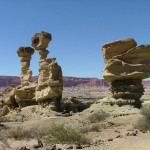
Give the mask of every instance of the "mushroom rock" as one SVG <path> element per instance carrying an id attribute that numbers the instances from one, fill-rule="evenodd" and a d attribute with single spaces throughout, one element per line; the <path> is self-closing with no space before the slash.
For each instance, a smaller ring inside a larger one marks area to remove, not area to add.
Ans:
<path id="1" fill-rule="evenodd" d="M 34 49 L 30 47 L 20 47 L 17 52 L 19 57 L 21 58 L 21 78 L 20 76 L 21 80 L 21 84 L 25 84 L 30 81 L 30 80 L 32 76 L 32 72 L 33 71 L 29 70 L 31 57 L 34 53 Z"/>
<path id="2" fill-rule="evenodd" d="M 139 101 L 140 97 L 144 94 L 144 89 L 142 83 L 142 79 L 148 78 L 150 75 L 150 49 L 150 45 L 143 45 L 137 46 L 137 45 L 134 39 L 128 38 L 129 39 L 124 39 L 107 43 L 102 46 L 102 51 L 106 67 L 105 68 L 103 72 L 104 79 L 110 82 L 111 82 L 111 87 L 110 89 L 112 93 L 114 98 L 119 99 L 117 98 L 128 99 L 133 99 L 137 101 Z"/>
<path id="3" fill-rule="evenodd" d="M 44 32 L 40 32 L 42 33 L 37 33 L 32 36 L 32 46 L 38 51 L 40 56 L 39 63 L 39 72 L 38 81 L 33 82 L 31 81 L 30 80 L 32 76 L 32 72 L 30 69 L 29 70 L 31 57 L 34 53 L 34 49 L 30 47 L 20 47 L 17 51 L 17 53 L 21 60 L 20 62 L 21 64 L 21 73 L 20 77 L 21 81 L 21 85 L 17 86 L 13 86 L 5 90 L 0 98 L 0 102 L 3 102 L 5 106 L 6 105 L 10 106 L 11 107 L 19 107 L 17 106 L 24 107 L 30 105 L 47 102 L 51 104 L 52 108 L 56 110 L 59 110 L 59 105 L 62 98 L 63 83 L 62 74 L 62 70 L 61 68 L 56 61 L 56 58 L 46 58 L 49 53 L 49 51 L 45 49 L 49 46 L 48 45 L 52 38 L 50 33 Z"/>
<path id="4" fill-rule="evenodd" d="M 58 105 L 59 103 L 62 98 L 63 83 L 62 78 L 62 71 L 61 67 L 57 64 L 56 59 L 57 58 L 47 58 L 49 51 L 45 49 L 47 48 L 49 43 L 52 39 L 52 37 L 50 33 L 44 32 L 40 32 L 42 33 L 36 33 L 36 34 L 32 36 L 32 46 L 38 51 L 40 56 L 39 63 L 39 71 L 38 84 L 36 90 L 36 100 L 37 102 L 41 102 L 45 101 L 52 102 L 54 101 L 55 105 Z"/>
<path id="5" fill-rule="evenodd" d="M 52 39 L 52 37 L 50 33 L 46 32 L 41 31 L 43 32 L 39 33 L 35 33 L 32 37 L 32 46 L 37 50 L 45 50 L 48 46 L 49 43 Z"/>

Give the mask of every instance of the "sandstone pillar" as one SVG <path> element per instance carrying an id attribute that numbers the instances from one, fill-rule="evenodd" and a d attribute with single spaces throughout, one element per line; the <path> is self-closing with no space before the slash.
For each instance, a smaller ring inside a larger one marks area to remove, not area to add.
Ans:
<path id="1" fill-rule="evenodd" d="M 21 80 L 21 83 L 22 85 L 27 84 L 30 80 L 32 76 L 32 71 L 29 69 L 30 65 L 31 56 L 33 55 L 34 51 L 34 49 L 30 47 L 20 47 L 17 52 L 19 57 L 21 58 L 21 78 L 20 76 Z"/>
<path id="2" fill-rule="evenodd" d="M 36 33 L 36 34 L 32 36 L 32 46 L 38 51 L 40 56 L 39 63 L 39 70 L 38 85 L 36 89 L 36 101 L 38 102 L 42 102 L 46 101 L 50 103 L 54 101 L 54 102 L 57 106 L 58 102 L 59 101 L 60 101 L 62 97 L 62 74 L 61 67 L 54 61 L 57 59 L 53 58 L 47 58 L 49 51 L 45 49 L 49 46 L 48 45 L 52 38 L 50 34 L 46 32 L 42 32 L 40 33 Z M 60 79 L 61 77 L 61 81 Z"/>
<path id="3" fill-rule="evenodd" d="M 102 50 L 104 59 L 106 66 L 103 72 L 104 79 L 111 83 L 111 87 L 110 89 L 114 98 L 117 99 L 122 98 L 120 99 L 129 100 L 133 100 L 136 102 L 133 104 L 138 104 L 140 103 L 140 99 L 144 92 L 144 89 L 142 83 L 142 79 L 144 79 L 150 77 L 150 45 L 145 45 L 137 46 L 137 44 L 134 39 L 128 38 L 130 39 L 125 39 L 111 42 L 107 43 L 102 46 Z"/>

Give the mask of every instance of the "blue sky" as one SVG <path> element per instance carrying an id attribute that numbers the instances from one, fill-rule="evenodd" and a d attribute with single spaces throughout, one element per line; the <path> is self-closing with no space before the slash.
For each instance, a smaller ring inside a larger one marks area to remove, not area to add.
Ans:
<path id="1" fill-rule="evenodd" d="M 102 71 L 105 65 L 103 60 L 101 48 L 103 44 L 107 42 L 124 38 L 134 38 L 138 44 L 150 44 L 150 1 L 148 0 L 0 0 L 0 65 L 0 75 L 11 75 L 20 76 L 20 59 L 17 55 L 16 51 L 21 46 L 31 46 L 31 37 L 34 33 L 44 31 L 51 33 L 53 38 L 47 49 L 51 52 L 47 57 L 56 57 L 59 64 L 62 68 L 64 76 L 87 77 L 91 77 L 102 78 Z M 34 75 L 38 75 L 38 62 L 39 56 L 37 50 L 33 55 L 30 67 Z"/>

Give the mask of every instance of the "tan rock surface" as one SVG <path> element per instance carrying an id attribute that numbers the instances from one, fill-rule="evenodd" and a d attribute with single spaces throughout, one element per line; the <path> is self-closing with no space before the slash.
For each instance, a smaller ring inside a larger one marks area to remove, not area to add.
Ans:
<path id="1" fill-rule="evenodd" d="M 9 106 L 4 106 L 4 107 L 0 109 L 0 117 L 7 115 L 10 111 L 8 107 Z"/>
<path id="2" fill-rule="evenodd" d="M 34 53 L 34 49 L 30 47 L 20 47 L 17 51 L 18 56 L 21 58 L 21 75 L 20 77 L 21 81 L 21 85 L 19 86 L 6 89 L 1 98 L 0 97 L 0 102 L 2 102 L 6 105 L 12 106 L 13 107 L 17 107 L 19 106 L 24 107 L 24 106 L 36 104 L 40 102 L 44 103 L 46 102 L 50 103 L 52 102 L 56 104 L 59 108 L 58 104 L 62 98 L 63 83 L 62 78 L 62 71 L 61 67 L 57 64 L 56 59 L 57 58 L 47 58 L 49 51 L 45 49 L 49 46 L 48 45 L 52 38 L 50 34 L 46 32 L 42 32 L 40 33 L 36 33 L 32 38 L 32 46 L 37 50 L 38 50 L 40 56 L 39 63 L 39 71 L 38 82 L 31 82 L 32 72 L 29 68 L 30 67 L 30 63 L 31 57 Z"/>
<path id="3" fill-rule="evenodd" d="M 25 84 L 30 81 L 30 80 L 32 76 L 32 72 L 33 71 L 29 70 L 31 57 L 33 55 L 34 51 L 34 49 L 30 47 L 20 47 L 17 52 L 19 57 L 21 58 L 21 84 Z"/>
<path id="4" fill-rule="evenodd" d="M 104 59 L 106 66 L 103 72 L 104 79 L 110 82 L 111 82 L 111 88 L 110 88 L 114 98 L 119 99 L 117 98 L 130 99 L 134 99 L 139 100 L 142 95 L 143 95 L 144 91 L 142 83 L 142 79 L 148 78 L 150 75 L 150 45 L 146 45 L 136 46 L 136 42 L 132 39 L 131 38 L 129 39 L 125 39 L 111 42 L 103 45 L 102 48 Z"/>
<path id="5" fill-rule="evenodd" d="M 42 33 L 37 33 L 32 36 L 32 46 L 37 50 L 42 50 L 47 48 L 49 43 L 52 39 L 51 34 L 50 34 L 46 32 L 40 32 Z"/>
<path id="6" fill-rule="evenodd" d="M 150 45 L 145 45 L 137 46 L 136 48 L 136 42 L 132 39 L 124 39 L 122 40 L 116 41 L 104 44 L 102 47 L 103 54 L 106 65 L 106 66 L 103 72 L 104 77 L 106 80 L 111 82 L 115 80 L 126 79 L 142 79 L 146 78 L 150 76 L 150 69 L 149 71 L 150 63 L 149 59 L 150 55 Z"/>
<path id="7" fill-rule="evenodd" d="M 5 105 L 11 106 L 15 105 L 16 101 L 15 103 L 15 91 L 17 87 L 16 85 L 13 85 L 5 89 L 4 90 L 2 94 L 1 99 L 2 103 L 7 104 Z"/>
<path id="8" fill-rule="evenodd" d="M 15 92 L 15 98 L 16 104 L 17 102 L 20 106 L 24 105 L 25 106 L 30 105 L 36 103 L 35 92 L 36 86 L 37 88 L 37 83 L 35 82 L 31 82 L 27 85 L 25 85 L 21 87 L 16 89 Z"/>
<path id="9" fill-rule="evenodd" d="M 104 44 L 102 47 L 102 51 L 104 58 L 105 63 L 107 64 L 109 60 L 113 58 L 115 56 L 122 54 L 126 52 L 130 49 L 134 47 L 136 47 L 137 44 L 134 39 L 130 38 L 125 39 L 116 41 L 109 42 Z"/>
<path id="10" fill-rule="evenodd" d="M 81 133 L 85 130 L 85 134 L 82 135 L 90 138 L 92 144 L 88 145 L 82 145 L 84 150 L 102 150 L 100 149 L 107 150 L 139 150 L 143 149 L 145 150 L 149 150 L 150 142 L 149 143 L 150 134 L 149 132 L 143 133 L 139 130 L 135 129 L 134 125 L 138 120 L 141 117 L 140 110 L 128 105 L 120 107 L 116 105 L 112 106 L 108 105 L 104 105 L 101 101 L 107 100 L 99 99 L 87 109 L 79 113 L 74 113 L 70 116 L 67 117 L 55 112 L 50 110 L 49 106 L 43 107 L 39 105 L 24 107 L 26 108 L 22 108 L 20 112 L 13 111 L 5 117 L 8 119 L 10 118 L 12 122 L 1 122 L 9 128 L 3 131 L 3 132 L 8 133 L 13 129 L 18 127 L 22 127 L 24 129 L 32 132 L 36 131 L 40 132 L 50 128 L 54 124 L 58 125 L 63 124 L 72 128 Z M 19 149 L 24 146 L 29 147 L 27 148 L 33 149 L 33 145 L 37 143 L 37 137 L 33 138 L 23 139 L 17 140 L 13 138 L 9 138 L 6 140 L 10 149 L 13 150 Z M 92 115 L 103 111 L 109 113 L 109 116 L 103 122 L 102 120 L 96 123 L 89 123 L 88 117 Z M 59 147 L 65 150 L 72 145 L 74 148 L 74 144 L 66 144 L 58 142 L 59 143 L 55 143 L 57 147 Z M 40 150 L 50 149 L 51 144 L 46 145 L 44 142 L 44 138 L 48 135 L 41 137 L 42 142 L 44 143 L 44 147 L 38 149 Z M 90 131 L 90 129 L 95 126 L 99 127 L 101 129 L 98 131 Z M 0 137 L 2 135 L 2 130 L 0 130 Z M 137 133 L 135 136 L 131 133 Z M 114 99 L 109 99 L 112 101 Z M 129 136 L 127 136 L 129 132 Z"/>

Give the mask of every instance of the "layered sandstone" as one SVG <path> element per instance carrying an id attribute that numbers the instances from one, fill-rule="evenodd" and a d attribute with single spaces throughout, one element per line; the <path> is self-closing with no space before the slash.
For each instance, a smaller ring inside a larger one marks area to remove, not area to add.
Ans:
<path id="1" fill-rule="evenodd" d="M 20 76 L 21 80 L 21 84 L 25 84 L 29 82 L 32 76 L 32 71 L 30 69 L 29 70 L 31 57 L 34 53 L 34 49 L 30 47 L 20 47 L 17 52 L 18 55 L 21 59 L 21 63 L 20 61 L 21 65 L 21 78 Z"/>
<path id="2" fill-rule="evenodd" d="M 57 64 L 56 59 L 57 58 L 47 58 L 49 51 L 45 49 L 49 46 L 48 45 L 52 38 L 50 33 L 44 32 L 40 32 L 42 33 L 38 33 L 32 36 L 32 46 L 38 51 L 40 56 L 39 63 L 39 70 L 38 85 L 36 89 L 36 101 L 38 102 L 50 100 L 53 101 L 58 101 L 56 103 L 60 101 L 62 97 L 62 91 L 63 87 L 62 76 L 62 72 L 61 67 Z"/>
<path id="3" fill-rule="evenodd" d="M 34 49 L 30 47 L 20 47 L 17 52 L 19 57 L 22 59 L 20 60 L 21 66 L 21 75 L 20 77 L 21 81 L 21 85 L 7 88 L 2 94 L 1 101 L 4 104 L 8 105 L 12 107 L 23 106 L 47 102 L 55 106 L 52 107 L 58 110 L 59 110 L 59 104 L 62 98 L 63 83 L 62 78 L 62 72 L 61 67 L 57 64 L 56 59 L 57 58 L 47 58 L 49 51 L 45 49 L 49 46 L 48 45 L 52 38 L 50 34 L 46 32 L 42 32 L 40 33 L 36 33 L 32 38 L 32 46 L 37 50 L 38 50 L 40 56 L 39 63 L 39 72 L 38 81 L 32 82 L 31 79 L 32 75 L 32 71 L 29 69 L 30 65 L 31 56 L 33 55 L 34 51 Z"/>
<path id="4" fill-rule="evenodd" d="M 150 45 L 143 45 L 137 46 L 137 45 L 134 39 L 128 38 L 130 39 L 125 39 L 104 44 L 102 48 L 103 55 L 106 66 L 103 72 L 104 79 L 107 81 L 111 82 L 111 90 L 114 98 L 133 99 L 138 99 L 142 96 L 144 91 L 142 83 L 142 79 L 148 78 L 150 75 L 150 49 Z"/>

